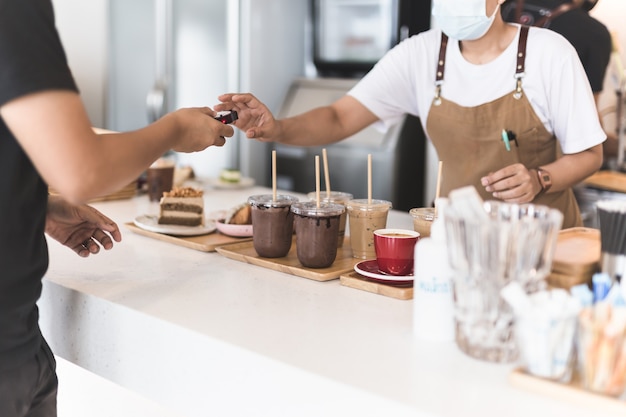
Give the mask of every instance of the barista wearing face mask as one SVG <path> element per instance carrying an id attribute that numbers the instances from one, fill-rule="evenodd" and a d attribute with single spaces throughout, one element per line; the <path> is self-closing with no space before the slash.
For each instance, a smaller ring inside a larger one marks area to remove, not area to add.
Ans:
<path id="1" fill-rule="evenodd" d="M 277 120 L 263 103 L 251 94 L 223 94 L 215 110 L 237 110 L 240 119 L 234 123 L 250 138 L 301 146 L 330 144 L 341 140 L 374 123 L 389 127 L 408 113 L 419 117 L 443 164 L 441 195 L 461 186 L 474 185 L 484 199 L 494 199 L 514 203 L 546 204 L 564 212 L 564 228 L 582 225 L 581 218 L 571 187 L 599 169 L 602 163 L 602 142 L 607 138 L 595 113 L 594 99 L 584 71 L 576 52 L 566 39 L 549 30 L 505 23 L 500 14 L 500 7 L 504 0 L 433 0 L 434 29 L 412 36 L 389 51 L 365 77 L 346 95 L 329 106 L 320 107 L 293 117 Z"/>

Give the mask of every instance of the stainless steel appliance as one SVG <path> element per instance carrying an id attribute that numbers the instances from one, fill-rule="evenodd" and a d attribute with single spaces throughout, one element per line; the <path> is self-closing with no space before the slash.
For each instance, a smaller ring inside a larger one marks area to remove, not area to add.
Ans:
<path id="1" fill-rule="evenodd" d="M 277 112 L 293 78 L 304 74 L 305 58 L 304 48 L 305 38 L 304 24 L 308 15 L 308 0 L 108 0 L 108 13 L 110 41 L 108 50 L 109 62 L 107 87 L 107 129 L 126 131 L 139 128 L 168 111 L 187 106 L 214 106 L 218 95 L 226 92 L 251 91 L 263 100 L 273 112 Z M 192 166 L 196 174 L 202 177 L 217 177 L 222 169 L 227 167 L 240 168 L 243 175 L 254 178 L 260 184 L 267 184 L 269 179 L 269 144 L 249 140 L 237 130 L 222 148 L 211 147 L 201 152 L 179 155 L 179 163 Z"/>
<path id="2" fill-rule="evenodd" d="M 369 70 L 387 51 L 401 40 L 430 28 L 431 0 L 311 0 L 312 20 L 312 60 L 319 76 L 359 77 Z"/>
<path id="3" fill-rule="evenodd" d="M 307 63 L 315 67 L 314 77 L 297 79 L 292 83 L 278 117 L 292 116 L 316 107 L 329 104 L 347 93 L 366 72 L 392 47 L 400 40 L 430 28 L 431 0 L 310 0 L 312 50 Z M 372 126 L 336 144 L 327 147 L 332 189 L 351 193 L 357 198 L 367 197 L 367 154 L 373 154 L 373 177 L 372 192 L 374 197 L 392 201 L 394 209 L 403 210 L 428 205 L 432 202 L 426 201 L 427 141 L 419 120 L 407 114 L 400 123 L 383 133 Z M 275 145 L 277 152 L 277 171 L 280 188 L 306 193 L 315 189 L 314 155 L 322 155 L 322 147 L 305 148 Z"/>

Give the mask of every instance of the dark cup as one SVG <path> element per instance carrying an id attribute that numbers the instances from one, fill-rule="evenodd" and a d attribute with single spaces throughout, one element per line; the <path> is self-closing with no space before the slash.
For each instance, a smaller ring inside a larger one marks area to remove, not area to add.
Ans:
<path id="1" fill-rule="evenodd" d="M 168 163 L 158 164 L 156 163 L 148 168 L 146 179 L 150 201 L 154 201 L 159 202 L 164 192 L 168 192 L 172 190 L 173 184 L 174 170 L 175 168 L 174 163 Z"/>
<path id="2" fill-rule="evenodd" d="M 298 198 L 287 195 L 277 195 L 276 199 L 271 195 L 257 195 L 249 197 L 248 202 L 251 206 L 251 214 L 253 229 L 253 243 L 255 250 L 259 256 L 269 258 L 276 258 L 283 257 L 287 255 L 291 247 L 293 236 L 294 215 L 291 211 L 291 205 L 297 202 Z"/>
<path id="3" fill-rule="evenodd" d="M 341 216 L 345 211 L 345 207 L 339 204 L 327 203 L 321 203 L 318 208 L 316 202 L 305 202 L 303 203 L 295 203 L 291 206 L 291 210 L 295 214 L 296 246 L 298 259 L 303 266 L 313 268 L 325 268 L 331 266 L 336 259 L 338 244 L 338 238 L 341 220 Z"/>

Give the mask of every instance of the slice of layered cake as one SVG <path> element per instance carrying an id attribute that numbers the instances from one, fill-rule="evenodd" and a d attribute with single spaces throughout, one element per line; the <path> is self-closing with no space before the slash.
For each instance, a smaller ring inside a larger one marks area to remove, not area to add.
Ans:
<path id="1" fill-rule="evenodd" d="M 204 224 L 204 208 L 203 191 L 188 187 L 179 188 L 175 186 L 171 191 L 162 193 L 164 194 L 160 201 L 160 213 L 158 221 L 159 224 L 166 224 L 192 226 L 196 226 Z"/>

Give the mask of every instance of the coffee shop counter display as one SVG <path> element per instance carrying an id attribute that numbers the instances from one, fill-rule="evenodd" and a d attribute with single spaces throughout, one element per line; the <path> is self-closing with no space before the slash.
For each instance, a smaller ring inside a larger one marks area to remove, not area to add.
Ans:
<path id="1" fill-rule="evenodd" d="M 39 305 L 42 329 L 56 354 L 183 416 L 317 416 L 506 417 L 551 416 L 585 417 L 599 415 L 592 406 L 583 406 L 514 387 L 507 380 L 514 366 L 475 360 L 460 352 L 455 343 L 418 342 L 413 336 L 412 301 L 399 300 L 341 286 L 338 279 L 325 282 L 295 278 L 291 275 L 129 232 L 122 225 L 152 208 L 145 195 L 131 199 L 96 203 L 97 207 L 122 226 L 123 240 L 112 249 L 85 259 L 53 240 L 49 240 L 50 264 Z M 242 190 L 205 190 L 205 205 L 208 211 L 232 208 L 250 195 L 269 193 L 265 187 Z M 410 229 L 413 223 L 408 213 L 393 210 L 389 212 L 387 227 Z"/>

